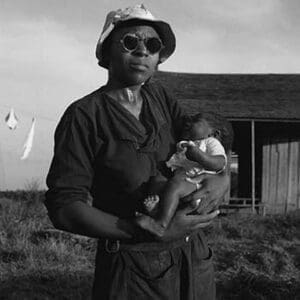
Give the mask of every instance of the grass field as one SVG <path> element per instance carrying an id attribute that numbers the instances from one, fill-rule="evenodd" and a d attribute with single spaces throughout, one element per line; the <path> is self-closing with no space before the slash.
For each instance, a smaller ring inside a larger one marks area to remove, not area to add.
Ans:
<path id="1" fill-rule="evenodd" d="M 31 192 L 18 192 L 0 196 L 0 299 L 89 299 L 93 276 L 93 263 L 95 252 L 95 240 L 52 230 L 52 227 L 46 215 L 46 211 L 42 203 L 41 193 Z M 270 216 L 264 217 L 249 215 L 240 215 L 220 216 L 211 227 L 206 230 L 215 255 L 215 264 L 218 295 L 218 300 L 225 299 L 254 299 L 290 300 L 300 299 L 300 212 L 295 212 L 285 216 Z"/>

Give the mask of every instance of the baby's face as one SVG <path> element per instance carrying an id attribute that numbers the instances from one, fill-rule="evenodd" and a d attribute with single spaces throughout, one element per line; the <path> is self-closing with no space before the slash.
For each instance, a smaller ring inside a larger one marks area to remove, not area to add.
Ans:
<path id="1" fill-rule="evenodd" d="M 206 138 L 213 135 L 213 128 L 209 125 L 207 121 L 203 120 L 200 121 L 194 124 L 188 133 L 186 133 L 186 138 L 190 140 L 198 140 Z"/>

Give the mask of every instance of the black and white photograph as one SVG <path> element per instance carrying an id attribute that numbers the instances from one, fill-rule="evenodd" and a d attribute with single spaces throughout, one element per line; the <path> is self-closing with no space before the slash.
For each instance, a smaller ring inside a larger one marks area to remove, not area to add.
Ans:
<path id="1" fill-rule="evenodd" d="M 0 0 L 0 300 L 300 300 L 300 0 L 187 0 L 142 1 L 124 0 Z"/>

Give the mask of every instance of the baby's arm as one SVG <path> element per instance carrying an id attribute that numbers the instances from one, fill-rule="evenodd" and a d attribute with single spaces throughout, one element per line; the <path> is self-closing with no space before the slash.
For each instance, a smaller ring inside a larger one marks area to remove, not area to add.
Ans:
<path id="1" fill-rule="evenodd" d="M 218 172 L 224 168 L 226 161 L 224 156 L 222 155 L 211 155 L 205 152 L 204 152 L 197 147 L 189 146 L 187 149 L 186 154 L 187 158 L 200 164 L 205 170 L 214 171 Z"/>
<path id="2" fill-rule="evenodd" d="M 200 164 L 205 170 L 218 172 L 224 169 L 226 165 L 226 155 L 223 147 L 217 139 L 213 138 L 209 138 L 207 141 L 207 151 L 205 152 L 200 149 L 195 143 L 188 143 L 184 146 L 187 148 L 186 153 L 187 158 Z"/>

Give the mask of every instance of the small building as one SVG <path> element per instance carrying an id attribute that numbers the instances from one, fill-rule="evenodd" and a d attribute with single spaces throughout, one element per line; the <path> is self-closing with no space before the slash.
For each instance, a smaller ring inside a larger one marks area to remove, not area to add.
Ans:
<path id="1" fill-rule="evenodd" d="M 288 74 L 195 74 L 164 72 L 158 72 L 154 79 L 162 83 L 180 102 L 189 113 L 195 113 L 202 110 L 218 113 L 228 118 L 232 123 L 235 135 L 232 159 L 232 178 L 231 192 L 227 200 L 229 204 L 244 207 L 252 207 L 253 210 L 262 205 L 268 213 L 283 213 L 300 208 L 300 75 Z"/>

